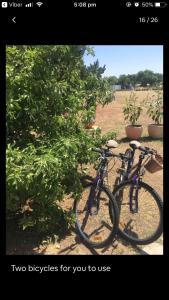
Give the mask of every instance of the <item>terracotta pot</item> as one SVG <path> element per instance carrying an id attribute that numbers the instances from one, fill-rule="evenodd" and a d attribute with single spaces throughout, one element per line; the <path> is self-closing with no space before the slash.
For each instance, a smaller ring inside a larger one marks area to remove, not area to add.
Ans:
<path id="1" fill-rule="evenodd" d="M 156 139 L 163 138 L 163 126 L 162 124 L 158 125 L 156 124 L 149 124 L 148 126 L 148 130 L 149 136 Z"/>
<path id="2" fill-rule="evenodd" d="M 88 122 L 90 123 L 85 124 L 85 128 L 87 129 L 91 129 L 95 123 L 95 117 L 94 117 Z"/>
<path id="3" fill-rule="evenodd" d="M 127 125 L 125 128 L 127 137 L 130 139 L 136 140 L 140 138 L 142 133 L 143 129 L 142 125 Z"/>
<path id="4" fill-rule="evenodd" d="M 86 130 L 87 129 L 91 129 L 95 123 L 95 121 L 91 122 L 85 125 Z"/>

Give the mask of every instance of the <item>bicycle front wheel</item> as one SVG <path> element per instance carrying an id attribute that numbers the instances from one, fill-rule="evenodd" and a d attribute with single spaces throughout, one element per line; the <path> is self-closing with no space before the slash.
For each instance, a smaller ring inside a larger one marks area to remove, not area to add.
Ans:
<path id="1" fill-rule="evenodd" d="M 139 182 L 138 184 L 134 184 L 132 180 L 119 185 L 113 192 L 115 198 L 118 202 L 120 212 L 119 223 L 119 233 L 121 237 L 130 242 L 137 244 L 148 244 L 153 242 L 160 237 L 162 232 L 163 222 L 163 205 L 159 195 L 157 193 L 152 187 L 147 184 L 143 182 Z"/>
<path id="2" fill-rule="evenodd" d="M 90 184 L 86 187 L 85 187 L 80 200 L 76 200 L 74 204 L 74 209 L 76 217 L 76 228 L 79 234 L 87 245 L 94 248 L 102 248 L 110 244 L 115 236 L 117 232 L 118 228 L 119 215 L 118 211 L 118 207 L 111 192 L 104 186 L 100 187 L 97 193 L 93 194 L 92 205 L 91 209 L 89 209 L 89 196 L 91 193 L 91 188 L 92 190 L 94 185 Z M 110 213 L 113 217 L 113 222 L 111 222 Z M 108 204 L 111 203 L 111 205 Z"/>

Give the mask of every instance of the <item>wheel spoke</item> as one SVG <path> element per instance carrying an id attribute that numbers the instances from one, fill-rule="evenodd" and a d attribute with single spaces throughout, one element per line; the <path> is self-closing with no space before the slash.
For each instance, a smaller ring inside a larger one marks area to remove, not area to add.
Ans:
<path id="1" fill-rule="evenodd" d="M 142 182 L 135 186 L 132 182 L 126 183 L 120 185 L 116 191 L 117 195 L 115 193 L 115 198 L 118 202 L 120 214 L 119 229 L 122 236 L 130 241 L 138 243 L 147 243 L 152 240 L 157 238 L 161 233 L 162 229 L 162 204 L 161 200 L 157 194 L 146 184 Z M 122 195 L 119 200 L 119 194 Z"/>
<path id="2" fill-rule="evenodd" d="M 109 203 L 113 203 L 113 197 L 110 192 L 106 192 L 106 188 L 102 189 L 101 187 L 96 196 L 96 193 L 90 200 L 91 207 L 89 212 L 88 200 L 90 193 L 90 186 L 85 189 L 80 200 L 76 203 L 76 220 L 77 228 L 80 234 L 86 242 L 94 247 L 98 247 L 100 246 L 107 245 L 108 241 L 113 238 L 117 230 L 118 222 L 118 209 L 116 204 L 116 212 L 115 209 L 115 205 L 113 204 L 109 207 Z M 110 211 L 113 216 L 113 224 L 110 215 Z"/>

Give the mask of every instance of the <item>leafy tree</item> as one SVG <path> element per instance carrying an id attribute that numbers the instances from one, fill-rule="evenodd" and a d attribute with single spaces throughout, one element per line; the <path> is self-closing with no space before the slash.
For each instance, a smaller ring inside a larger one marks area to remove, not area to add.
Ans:
<path id="1" fill-rule="evenodd" d="M 86 109 L 84 112 L 84 117 L 83 119 L 84 123 L 90 123 L 91 120 L 95 118 L 96 108 L 97 104 L 99 103 L 103 105 L 107 104 L 114 100 L 115 99 L 114 94 L 109 83 L 108 83 L 106 79 L 101 77 L 105 70 L 105 65 L 102 67 L 99 66 L 99 63 L 97 59 L 94 63 L 87 67 L 88 66 L 83 66 L 83 68 L 81 74 L 81 78 L 86 81 L 85 82 L 85 103 L 84 108 Z"/>
<path id="2" fill-rule="evenodd" d="M 136 75 L 137 74 L 130 74 L 132 75 L 129 74 L 128 76 L 130 84 L 134 87 L 137 82 Z"/>
<path id="3" fill-rule="evenodd" d="M 93 74 L 94 74 L 99 78 L 101 78 L 102 74 L 105 72 L 106 68 L 105 64 L 103 67 L 100 67 L 99 64 L 98 58 L 93 64 L 89 64 L 91 65 L 87 67 L 87 70 Z"/>
<path id="4" fill-rule="evenodd" d="M 162 82 L 162 76 L 163 78 L 162 74 L 156 73 L 152 72 L 154 71 L 148 70 L 144 70 L 146 71 L 141 71 L 136 74 L 137 82 L 141 84 L 142 87 L 147 86 L 148 83 L 150 86 L 154 86 L 159 85 L 160 82 Z"/>
<path id="5" fill-rule="evenodd" d="M 99 130 L 92 135 L 86 133 L 83 124 L 88 111 L 83 109 L 87 99 L 92 99 L 94 104 L 99 101 L 103 104 L 107 103 L 109 91 L 104 81 L 92 71 L 85 68 L 83 58 L 85 52 L 92 53 L 91 48 L 83 45 L 59 45 L 55 46 L 10 46 L 6 47 L 7 64 L 6 68 L 7 102 L 7 134 L 6 167 L 7 215 L 21 215 L 20 223 L 24 229 L 32 226 L 41 231 L 49 232 L 65 228 L 72 224 L 72 216 L 61 209 L 59 203 L 67 194 L 73 197 L 79 197 L 81 192 L 80 177 L 83 172 L 78 166 L 94 161 L 94 156 L 88 149 L 94 145 L 99 146 L 104 140 Z M 25 207 L 30 208 L 25 211 Z"/>
<path id="6" fill-rule="evenodd" d="M 122 87 L 122 89 L 125 89 L 130 83 L 130 81 L 127 75 L 120 75 L 118 81 L 118 85 L 119 83 Z"/>
<path id="7" fill-rule="evenodd" d="M 132 86 L 135 87 L 136 84 L 139 84 L 144 87 L 145 86 L 149 85 L 152 86 L 158 86 L 163 83 L 163 75 L 159 73 L 154 73 L 154 72 L 150 70 L 146 70 L 144 71 L 139 71 L 138 73 L 134 74 L 130 74 L 126 75 L 124 74 L 119 76 L 119 78 L 118 78 L 115 76 L 106 77 L 106 79 L 111 85 L 116 84 L 118 84 L 122 86 L 122 89 L 124 89 L 128 88 Z"/>
<path id="8" fill-rule="evenodd" d="M 108 76 L 110 77 L 105 77 L 106 81 L 107 80 L 110 85 L 116 85 L 118 82 L 118 78 L 115 76 Z"/>

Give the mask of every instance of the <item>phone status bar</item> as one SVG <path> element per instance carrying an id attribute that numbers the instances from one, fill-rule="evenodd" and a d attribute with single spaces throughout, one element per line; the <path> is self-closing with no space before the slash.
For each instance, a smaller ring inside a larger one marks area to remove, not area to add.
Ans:
<path id="1" fill-rule="evenodd" d="M 133 7 L 138 8 L 165 8 L 167 6 L 167 2 L 131 2 L 127 1 L 125 4 L 126 7 L 129 8 Z"/>

